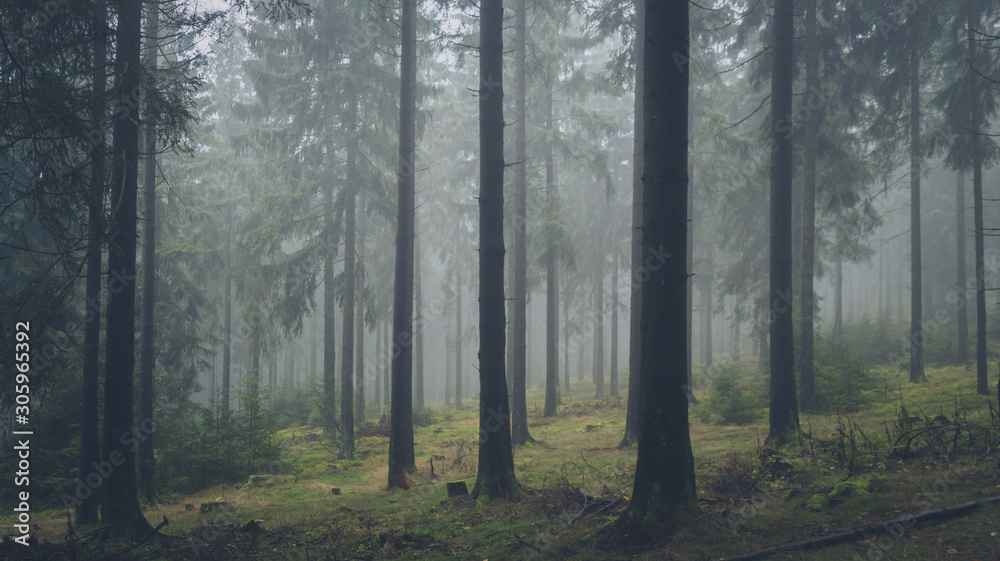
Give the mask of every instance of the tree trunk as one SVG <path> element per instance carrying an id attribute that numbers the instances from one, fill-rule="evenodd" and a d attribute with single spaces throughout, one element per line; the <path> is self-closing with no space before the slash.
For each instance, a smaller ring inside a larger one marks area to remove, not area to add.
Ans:
<path id="1" fill-rule="evenodd" d="M 479 301 L 480 335 L 479 365 L 480 381 L 480 427 L 478 473 L 472 497 L 515 499 L 521 494 L 514 473 L 510 426 L 511 421 L 505 372 L 505 323 L 503 277 L 504 261 L 503 218 L 504 208 L 503 175 L 504 171 L 503 138 L 502 40 L 503 14 L 502 0 L 480 0 L 480 83 L 479 96 L 480 130 L 479 271 L 480 293 Z"/>
<path id="2" fill-rule="evenodd" d="M 445 407 L 449 407 L 451 404 L 451 393 L 453 374 L 453 364 L 450 359 L 453 343 L 453 341 L 450 328 L 448 328 L 445 337 L 445 351 L 444 355 L 445 369 L 444 391 Z"/>
<path id="3" fill-rule="evenodd" d="M 770 290 L 769 299 L 774 318 L 770 328 L 770 399 L 768 444 L 779 446 L 799 438 L 799 429 L 794 370 L 793 320 L 792 307 L 792 230 L 793 137 L 790 132 L 784 132 L 792 113 L 792 91 L 794 64 L 793 53 L 793 28 L 794 0 L 774 0 L 774 55 L 772 75 L 771 108 L 771 185 L 770 204 L 771 208 L 770 249 Z"/>
<path id="4" fill-rule="evenodd" d="M 559 398 L 559 363 L 558 359 L 559 331 L 559 267 L 556 241 L 551 234 L 546 241 L 546 389 L 544 411 L 544 416 L 551 417 L 556 415 Z M 556 171 L 551 142 L 545 142 L 546 190 L 547 206 L 546 221 L 553 229 L 559 215 L 559 204 L 556 180 Z M 546 86 L 546 130 L 551 131 L 554 125 L 552 95 L 552 81 Z M 567 375 L 566 380 L 566 391 L 568 391 L 569 380 Z"/>
<path id="5" fill-rule="evenodd" d="M 956 303 L 957 329 L 957 363 L 962 364 L 968 363 L 969 338 L 967 302 L 966 229 L 965 172 L 960 170 L 957 174 L 956 197 L 956 290 L 958 297 Z"/>
<path id="6" fill-rule="evenodd" d="M 390 402 L 391 381 L 390 380 L 391 368 L 390 368 L 392 353 L 392 347 L 389 340 L 389 331 L 390 323 L 387 321 L 383 323 L 382 335 L 383 345 L 383 386 L 382 399 L 383 411 L 385 411 Z"/>
<path id="7" fill-rule="evenodd" d="M 147 422 L 153 427 L 154 333 L 156 274 L 156 195 L 155 191 L 156 175 L 156 127 L 150 109 L 150 96 L 155 87 L 154 79 L 157 63 L 159 12 L 158 3 L 146 2 L 146 44 L 143 64 L 149 76 L 144 94 L 142 130 L 143 188 L 142 273 L 138 382 L 138 411 L 140 423 Z M 152 433 L 139 442 L 138 457 L 139 487 L 149 505 L 156 501 L 154 469 L 155 465 Z"/>
<path id="8" fill-rule="evenodd" d="M 568 302 L 563 302 L 564 316 L 564 327 L 563 332 L 564 336 L 563 355 L 564 383 L 564 392 L 568 395 L 570 391 L 570 379 L 569 362 L 570 340 L 569 317 L 569 311 L 570 307 Z"/>
<path id="9" fill-rule="evenodd" d="M 223 354 L 221 394 L 220 399 L 223 410 L 228 414 L 230 407 L 231 366 L 232 333 L 232 254 L 231 250 L 232 242 L 232 223 L 233 205 L 229 204 L 226 210 L 226 230 L 224 283 Z"/>
<path id="10" fill-rule="evenodd" d="M 689 429 L 687 392 L 683 391 L 688 379 L 684 369 L 665 366 L 686 362 L 687 290 L 688 104 L 689 73 L 687 64 L 659 64 L 679 55 L 686 59 L 689 47 L 688 2 L 684 0 L 647 0 L 645 18 L 646 29 L 657 31 L 645 37 L 644 58 L 659 63 L 645 65 L 644 114 L 645 123 L 643 180 L 642 255 L 659 266 L 645 268 L 642 285 L 642 347 L 639 372 L 641 398 L 638 449 L 632 498 L 622 518 L 627 522 L 657 522 L 698 511 L 694 465 Z"/>
<path id="11" fill-rule="evenodd" d="M 102 133 L 91 149 L 91 181 L 88 201 L 88 252 L 86 258 L 86 324 L 84 334 L 84 347 L 82 385 L 82 408 L 78 484 L 85 481 L 93 470 L 93 463 L 100 463 L 99 428 L 99 401 L 102 251 L 106 145 Z M 107 56 L 106 48 L 107 8 L 104 0 L 97 0 L 95 4 L 94 28 L 97 32 L 94 43 L 93 112 L 91 116 L 94 126 L 102 131 L 105 116 Z M 75 509 L 77 525 L 99 523 L 98 510 L 101 493 L 92 491 L 87 497 L 78 497 Z"/>
<path id="12" fill-rule="evenodd" d="M 347 149 L 344 235 L 345 234 L 343 317 L 342 324 L 341 385 L 340 445 L 338 459 L 353 459 L 355 451 L 354 432 L 354 392 L 353 383 L 354 361 L 355 309 L 358 296 L 356 289 L 356 208 L 357 192 L 360 181 L 356 168 L 357 148 L 356 142 L 347 142 Z M 348 79 L 347 84 L 348 105 L 346 126 L 349 134 L 356 134 L 358 101 L 353 90 L 353 85 Z"/>
<path id="13" fill-rule="evenodd" d="M 618 253 L 618 248 L 614 247 L 612 252 L 613 256 L 611 307 L 610 363 L 609 382 L 609 393 L 610 397 L 619 397 L 618 384 L 618 273 L 619 264 Z M 688 316 L 689 326 L 688 349 L 690 355 L 690 313 Z M 689 374 L 688 384 L 690 387 L 690 372 Z"/>
<path id="14" fill-rule="evenodd" d="M 594 302 L 595 318 L 594 341 L 594 358 L 592 371 L 595 388 L 595 398 L 599 399 L 605 397 L 604 378 L 604 332 L 603 328 L 604 318 L 604 297 L 603 292 L 604 270 L 604 263 L 605 257 L 603 248 L 604 226 L 604 217 L 605 207 L 599 208 L 597 251 L 597 266 L 594 277 Z"/>
<path id="15" fill-rule="evenodd" d="M 712 368 L 714 358 L 712 325 L 713 315 L 712 305 L 713 297 L 714 275 L 713 247 L 710 239 L 707 245 L 708 253 L 706 259 L 706 272 L 703 278 L 700 290 L 703 302 L 702 317 L 703 327 L 704 363 L 706 368 Z"/>
<path id="16" fill-rule="evenodd" d="M 425 404 L 424 352 L 424 332 L 426 328 L 426 323 L 423 314 L 422 287 L 423 282 L 421 268 L 422 259 L 420 250 L 419 235 L 414 238 L 414 255 L 415 321 L 416 327 L 414 337 L 415 354 L 414 359 L 414 407 L 423 408 Z M 415 232 L 416 230 L 416 215 L 415 217 Z"/>
<path id="17" fill-rule="evenodd" d="M 821 107 L 807 118 L 805 125 L 805 157 L 802 217 L 802 234 L 800 342 L 800 406 L 802 411 L 813 411 L 816 407 L 813 361 L 814 349 L 814 307 L 815 209 L 817 152 L 818 138 L 821 121 Z M 805 26 L 806 40 L 805 51 L 807 100 L 821 90 L 819 81 L 816 0 L 806 0 L 806 19 Z M 807 102 L 809 109 L 813 106 Z"/>
<path id="18" fill-rule="evenodd" d="M 686 266 L 689 273 L 686 284 L 686 338 L 687 362 L 685 367 L 687 380 L 685 389 L 690 403 L 697 403 L 693 391 L 693 275 L 694 268 L 693 251 L 694 233 L 693 229 L 694 219 L 694 162 L 692 158 L 688 163 L 688 189 L 687 214 L 688 218 L 686 234 L 687 261 Z M 693 111 L 689 108 L 688 123 L 689 131 L 694 128 Z"/>
<path id="19" fill-rule="evenodd" d="M 355 416 L 357 423 L 364 423 L 366 419 L 365 379 L 367 364 L 364 347 L 365 333 L 365 306 L 364 287 L 366 275 L 364 266 L 365 252 L 365 233 L 363 225 L 364 210 L 363 205 L 356 222 L 357 230 L 357 248 L 356 257 L 361 275 L 355 278 L 355 288 L 357 307 L 355 311 L 356 321 L 356 354 L 357 358 L 355 364 Z"/>
<path id="20" fill-rule="evenodd" d="M 392 357 L 391 367 L 392 373 L 390 435 L 388 467 L 388 488 L 403 487 L 403 476 L 415 470 L 412 417 L 412 352 L 413 314 L 414 208 L 416 109 L 416 23 L 417 13 L 416 0 L 402 0 L 401 35 L 402 39 L 401 62 L 400 113 L 396 248 L 394 290 Z"/>
<path id="21" fill-rule="evenodd" d="M 382 385 L 383 371 L 385 364 L 385 358 L 383 353 L 382 340 L 382 331 L 377 324 L 374 332 L 375 344 L 375 365 L 374 398 L 380 413 L 383 413 L 383 396 Z"/>
<path id="22" fill-rule="evenodd" d="M 334 265 L 336 254 L 336 244 L 333 221 L 333 184 L 328 184 L 324 190 L 324 228 L 325 244 L 323 304 L 324 308 L 323 351 L 323 439 L 332 439 L 336 431 L 336 382 L 335 371 L 336 363 L 335 348 L 336 344 L 335 329 Z"/>
<path id="23" fill-rule="evenodd" d="M 513 446 L 522 445 L 532 441 L 527 424 L 526 386 L 527 370 L 527 293 L 526 289 L 527 251 L 526 223 L 527 219 L 526 134 L 526 80 L 525 76 L 526 8 L 525 0 L 516 0 L 515 13 L 515 117 L 514 208 L 514 253 L 512 261 L 514 270 L 513 295 L 511 300 L 513 339 L 510 343 L 513 351 L 510 369 L 512 377 L 512 420 L 511 435 Z M 546 406 L 550 399 L 546 395 Z"/>
<path id="24" fill-rule="evenodd" d="M 926 343 L 926 335 L 922 330 L 922 283 L 921 234 L 920 230 L 921 216 L 920 180 L 921 168 L 921 152 L 920 125 L 921 115 L 919 90 L 920 76 L 919 47 L 921 39 L 919 35 L 919 12 L 915 12 L 908 20 L 910 109 L 910 185 L 911 203 L 910 208 L 911 277 L 910 376 L 910 382 L 915 383 L 925 382 L 923 358 L 923 348 Z"/>
<path id="25" fill-rule="evenodd" d="M 110 224 L 108 290 L 110 295 L 106 313 L 106 363 L 103 442 L 104 456 L 118 466 L 103 481 L 102 524 L 142 534 L 152 529 L 139 508 L 136 477 L 136 454 L 129 442 L 135 436 L 133 399 L 135 364 L 135 300 L 137 205 L 139 149 L 138 108 L 136 104 L 125 104 L 125 115 L 114 120 L 111 180 L 112 211 Z M 142 3 L 118 0 L 117 5 L 116 54 L 114 68 L 117 99 L 127 99 L 140 85 L 141 18 Z"/>
<path id="26" fill-rule="evenodd" d="M 843 266 L 842 259 L 838 258 L 835 263 L 834 278 L 834 318 L 832 340 L 836 341 L 842 336 L 843 324 Z"/>
<path id="27" fill-rule="evenodd" d="M 978 25 L 979 14 L 974 0 L 967 0 L 967 36 L 969 56 L 968 69 L 969 83 L 970 133 L 972 137 L 972 148 L 975 248 L 976 288 L 977 346 L 977 394 L 988 395 L 988 372 L 986 342 L 987 336 L 986 297 L 984 247 L 983 196 L 982 176 L 983 156 L 981 133 L 982 123 L 981 105 L 982 101 L 979 91 L 979 62 L 975 46 L 974 29 Z"/>
<path id="28" fill-rule="evenodd" d="M 462 281 L 459 263 L 459 250 L 462 244 L 462 228 L 461 223 L 459 220 L 456 224 L 456 247 L 455 280 L 456 308 L 456 328 L 455 351 L 455 409 L 462 409 L 462 393 L 463 361 L 462 354 L 463 324 Z"/>
<path id="29" fill-rule="evenodd" d="M 633 152 L 631 243 L 630 267 L 631 271 L 629 325 L 629 382 L 625 432 L 619 447 L 629 446 L 638 439 L 639 407 L 640 319 L 642 301 L 640 280 L 642 271 L 643 165 L 644 122 L 643 117 L 644 74 L 645 10 L 645 0 L 634 0 L 635 22 L 634 58 L 636 67 L 635 72 Z"/>

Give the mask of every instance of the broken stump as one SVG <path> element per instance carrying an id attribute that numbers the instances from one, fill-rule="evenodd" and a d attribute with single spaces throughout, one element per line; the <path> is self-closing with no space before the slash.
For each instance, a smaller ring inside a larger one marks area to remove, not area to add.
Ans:
<path id="1" fill-rule="evenodd" d="M 463 481 L 456 482 L 450 482 L 446 484 L 447 488 L 447 492 L 449 497 L 453 497 L 457 496 L 468 495 L 468 491 L 466 483 Z"/>

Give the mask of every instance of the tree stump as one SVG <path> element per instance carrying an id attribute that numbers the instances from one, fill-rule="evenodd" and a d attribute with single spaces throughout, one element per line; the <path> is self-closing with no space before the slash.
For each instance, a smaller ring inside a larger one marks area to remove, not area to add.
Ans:
<path id="1" fill-rule="evenodd" d="M 449 497 L 453 497 L 465 495 L 468 495 L 468 491 L 466 483 L 463 481 L 456 482 L 450 482 L 446 484 L 447 488 L 447 492 Z"/>

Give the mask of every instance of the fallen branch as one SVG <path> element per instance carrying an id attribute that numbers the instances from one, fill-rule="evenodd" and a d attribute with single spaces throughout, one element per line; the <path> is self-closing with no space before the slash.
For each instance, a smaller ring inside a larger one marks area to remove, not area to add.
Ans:
<path id="1" fill-rule="evenodd" d="M 799 542 L 791 543 L 732 557 L 724 557 L 724 561 L 746 561 L 763 558 L 779 552 L 822 548 L 838 544 L 878 532 L 884 530 L 895 537 L 901 537 L 897 528 L 911 527 L 919 523 L 940 518 L 948 518 L 967 513 L 985 504 L 1000 503 L 1000 496 L 995 496 L 979 502 L 973 501 L 945 507 L 895 519 L 890 521 L 852 529 L 847 531 Z"/>

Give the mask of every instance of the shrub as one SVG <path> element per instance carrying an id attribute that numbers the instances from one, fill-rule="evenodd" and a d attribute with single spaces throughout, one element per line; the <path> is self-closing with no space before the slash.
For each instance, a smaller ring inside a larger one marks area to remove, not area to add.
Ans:
<path id="1" fill-rule="evenodd" d="M 733 424 L 742 425 L 754 422 L 758 417 L 763 404 L 759 398 L 756 388 L 744 386 L 739 383 L 738 369 L 733 365 L 719 365 L 716 370 L 717 374 L 711 381 L 711 392 L 707 402 L 707 410 L 714 422 L 722 424 Z"/>

